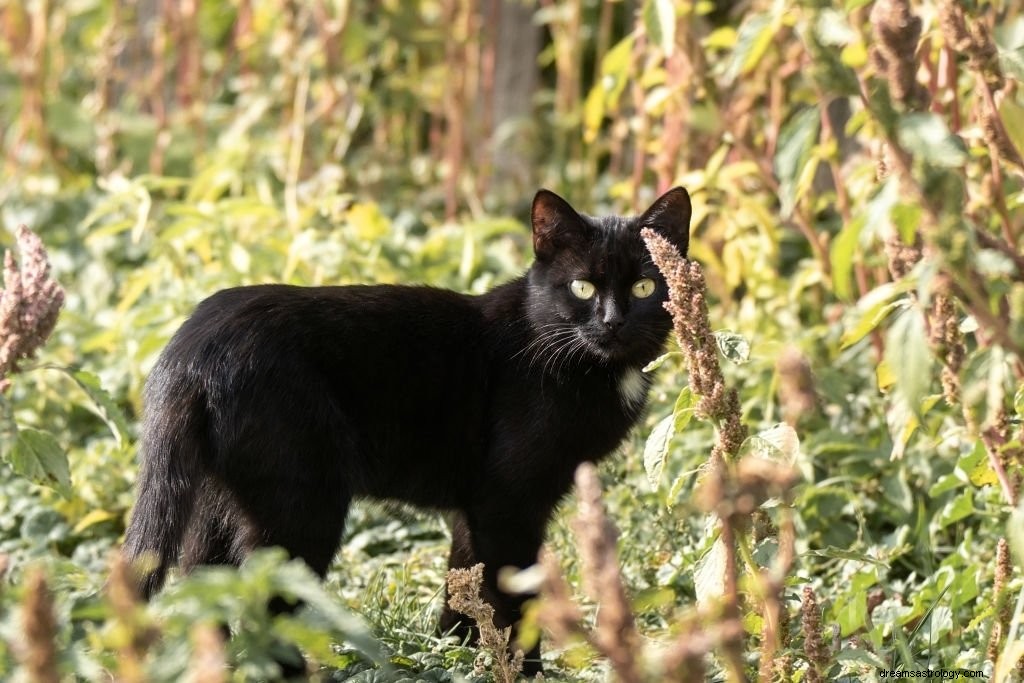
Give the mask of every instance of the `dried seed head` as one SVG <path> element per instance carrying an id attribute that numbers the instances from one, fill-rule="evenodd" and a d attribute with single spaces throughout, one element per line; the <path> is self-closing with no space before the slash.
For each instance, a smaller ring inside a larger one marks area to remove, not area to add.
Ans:
<path id="1" fill-rule="evenodd" d="M 523 654 L 520 649 L 513 653 L 509 653 L 510 628 L 498 629 L 494 624 L 494 608 L 482 599 L 480 592 L 483 585 L 483 577 L 484 565 L 481 563 L 467 569 L 450 569 L 447 576 L 448 604 L 452 609 L 472 618 L 476 622 L 479 632 L 479 643 L 481 648 L 490 652 L 492 658 L 492 673 L 496 681 L 514 681 L 522 668 Z"/>
<path id="2" fill-rule="evenodd" d="M 804 355 L 797 348 L 790 347 L 783 351 L 777 359 L 776 366 L 779 378 L 778 392 L 783 414 L 786 422 L 792 425 L 797 423 L 803 415 L 812 413 L 817 407 L 818 400 L 809 363 Z"/>
<path id="3" fill-rule="evenodd" d="M 185 679 L 187 683 L 223 683 L 228 680 L 228 671 L 224 647 L 224 641 L 220 629 L 210 624 L 198 624 L 191 630 L 191 639 L 193 643 L 193 651 L 189 670 Z"/>
<path id="4" fill-rule="evenodd" d="M 60 679 L 57 666 L 57 652 L 56 648 L 57 626 L 54 614 L 52 597 L 41 569 L 36 569 L 30 573 L 26 581 L 26 590 L 22 608 L 25 649 L 22 655 L 24 664 L 27 670 L 29 680 L 38 683 L 57 683 Z"/>
<path id="5" fill-rule="evenodd" d="M 53 330 L 64 301 L 64 292 L 58 283 L 49 276 L 50 266 L 46 251 L 40 239 L 25 226 L 19 226 L 16 236 L 22 261 L 20 267 L 11 252 L 6 252 L 4 258 L 4 289 L 0 291 L 0 392 L 6 391 L 10 383 L 8 375 L 18 371 L 18 362 L 32 356 L 38 348 L 42 346 Z"/>
<path id="6" fill-rule="evenodd" d="M 613 668 L 626 680 L 637 674 L 635 654 L 640 650 L 640 640 L 635 628 L 633 613 L 620 573 L 617 555 L 617 534 L 615 528 L 607 518 L 601 497 L 601 489 L 596 467 L 591 463 L 583 463 L 577 468 L 575 476 L 579 506 L 579 511 L 573 527 L 577 537 L 585 589 L 590 597 L 600 604 L 594 641 L 609 660 Z"/>
<path id="7" fill-rule="evenodd" d="M 809 663 L 806 681 L 822 681 L 824 672 L 828 665 L 830 658 L 830 654 L 822 639 L 822 629 L 818 605 L 813 589 L 809 586 L 804 586 L 801 605 L 801 626 L 804 637 L 804 653 Z"/>
<path id="8" fill-rule="evenodd" d="M 664 276 L 669 288 L 669 300 L 664 306 L 672 316 L 677 339 L 687 359 L 691 388 L 700 398 L 696 407 L 697 414 L 720 422 L 719 454 L 734 456 L 746 437 L 746 429 L 741 423 L 739 398 L 735 389 L 727 389 L 718 360 L 715 341 L 710 325 L 705 295 L 706 283 L 700 263 L 686 259 L 668 240 L 646 227 L 641 234 L 655 263 Z"/>
<path id="9" fill-rule="evenodd" d="M 921 19 L 913 14 L 908 0 L 878 0 L 871 9 L 870 18 L 877 40 L 871 51 L 871 60 L 877 71 L 886 78 L 893 97 L 904 104 L 908 109 L 921 110 L 928 104 L 928 92 L 916 79 L 918 67 L 916 52 L 922 25 Z"/>

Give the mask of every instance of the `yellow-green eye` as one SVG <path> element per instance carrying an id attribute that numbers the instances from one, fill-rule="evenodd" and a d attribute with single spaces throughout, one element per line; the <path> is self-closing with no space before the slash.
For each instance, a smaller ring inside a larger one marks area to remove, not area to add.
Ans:
<path id="1" fill-rule="evenodd" d="M 645 298 L 650 296 L 655 291 L 655 282 L 649 278 L 643 278 L 634 283 L 631 289 L 633 296 L 640 298 Z"/>
<path id="2" fill-rule="evenodd" d="M 596 288 L 591 282 L 584 280 L 574 280 L 570 282 L 570 290 L 574 296 L 580 299 L 585 300 L 591 299 L 596 294 Z"/>

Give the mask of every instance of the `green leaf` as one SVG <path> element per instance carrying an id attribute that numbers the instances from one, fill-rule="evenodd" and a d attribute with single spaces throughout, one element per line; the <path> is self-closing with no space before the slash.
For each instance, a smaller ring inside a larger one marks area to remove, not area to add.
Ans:
<path id="1" fill-rule="evenodd" d="M 8 454 L 7 458 L 15 472 L 39 484 L 51 487 L 67 499 L 71 496 L 69 464 L 65 453 L 51 433 L 31 428 L 20 428 L 13 447 Z"/>
<path id="2" fill-rule="evenodd" d="M 748 15 L 739 28 L 731 61 L 725 75 L 727 82 L 731 83 L 738 77 L 749 72 L 759 63 L 770 46 L 777 28 L 776 18 L 770 11 Z"/>
<path id="3" fill-rule="evenodd" d="M 887 302 L 883 300 L 878 302 L 872 307 L 860 314 L 860 318 L 852 329 L 846 329 L 843 333 L 841 339 L 841 349 L 845 349 L 855 344 L 880 325 L 893 310 L 907 306 L 907 300 L 900 300 Z"/>
<path id="4" fill-rule="evenodd" d="M 918 307 L 910 307 L 903 311 L 890 327 L 886 339 L 885 357 L 896 378 L 895 390 L 915 414 L 919 413 L 920 404 L 926 393 L 931 381 L 932 359 L 928 348 L 926 327 L 923 315 Z"/>
<path id="5" fill-rule="evenodd" d="M 669 444 L 675 431 L 676 416 L 672 414 L 664 418 L 655 426 L 647 440 L 644 450 L 643 460 L 648 479 L 653 490 L 657 490 L 660 481 L 668 451 Z"/>
<path id="6" fill-rule="evenodd" d="M 698 399 L 689 386 L 681 390 L 674 404 L 673 411 L 675 418 L 675 424 L 674 431 L 678 432 L 684 429 L 688 424 L 693 415 Z"/>
<path id="7" fill-rule="evenodd" d="M 121 409 L 106 390 L 101 385 L 99 378 L 93 373 L 83 370 L 77 370 L 69 368 L 57 368 L 64 372 L 76 382 L 89 397 L 97 414 L 107 425 L 120 447 L 126 443 L 130 431 L 126 417 Z"/>
<path id="8" fill-rule="evenodd" d="M 671 55 L 675 47 L 675 33 L 676 25 L 675 4 L 673 0 L 647 0 L 644 5 L 643 16 L 646 31 L 652 42 L 658 44 L 666 56 Z"/>
<path id="9" fill-rule="evenodd" d="M 884 566 L 887 564 L 876 558 L 866 554 L 832 546 L 817 550 L 808 550 L 803 554 L 833 559 L 839 559 L 853 561 L 866 562 Z"/>
<path id="10" fill-rule="evenodd" d="M 659 356 L 642 368 L 642 372 L 647 373 L 652 372 L 660 368 L 665 362 L 667 360 L 672 357 L 682 357 L 682 353 L 678 351 L 670 351 Z"/>
<path id="11" fill-rule="evenodd" d="M 720 536 L 715 541 L 709 551 L 697 561 L 693 575 L 697 603 L 700 608 L 706 609 L 717 602 L 724 594 L 725 585 L 724 581 L 727 550 Z"/>
<path id="12" fill-rule="evenodd" d="M 944 505 L 938 516 L 939 527 L 943 528 L 959 521 L 969 516 L 974 513 L 973 496 L 973 489 L 967 488 L 951 500 Z"/>
<path id="13" fill-rule="evenodd" d="M 833 241 L 830 250 L 830 259 L 832 266 L 832 275 L 833 289 L 837 297 L 849 301 L 853 298 L 851 283 L 854 257 L 856 253 L 860 235 L 866 220 L 863 216 L 858 216 L 845 225 Z"/>
<path id="14" fill-rule="evenodd" d="M 1005 129 L 1012 143 L 1018 151 L 1024 150 L 1024 108 L 1013 97 L 1005 97 L 1000 101 L 999 108 L 999 114 Z M 1018 80 L 1024 81 L 1024 77 Z"/>
<path id="15" fill-rule="evenodd" d="M 1024 82 L 1024 48 L 1011 49 L 1005 49 L 1000 47 L 998 50 L 998 58 L 1000 67 L 1004 74 L 1019 82 Z"/>
<path id="16" fill-rule="evenodd" d="M 901 117 L 898 123 L 898 139 L 901 146 L 932 164 L 944 167 L 960 167 L 967 161 L 968 156 L 965 144 L 960 137 L 951 133 L 944 119 L 935 113 L 911 113 Z"/>
<path id="17" fill-rule="evenodd" d="M 811 157 L 811 152 L 818 139 L 820 124 L 820 110 L 816 107 L 807 107 L 793 116 L 784 126 L 780 132 L 777 150 L 774 161 L 774 167 L 780 182 L 779 193 L 781 206 L 780 211 L 783 218 L 788 218 L 792 213 L 798 199 L 797 190 L 801 176 Z"/>
<path id="18" fill-rule="evenodd" d="M 725 358 L 736 364 L 743 364 L 749 361 L 750 349 L 749 343 L 743 336 L 728 330 L 724 330 L 713 333 L 719 350 Z"/>

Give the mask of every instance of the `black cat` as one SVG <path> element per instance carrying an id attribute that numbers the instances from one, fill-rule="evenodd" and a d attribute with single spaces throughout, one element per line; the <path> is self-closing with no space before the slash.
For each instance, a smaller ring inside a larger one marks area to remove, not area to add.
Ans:
<path id="1" fill-rule="evenodd" d="M 197 565 L 238 564 L 257 546 L 282 546 L 323 576 L 338 549 L 350 501 L 355 497 L 390 499 L 455 512 L 450 567 L 485 564 L 484 598 L 494 606 L 499 628 L 518 622 L 525 596 L 500 592 L 496 577 L 502 566 L 527 567 L 535 562 L 552 510 L 570 488 L 575 468 L 584 461 L 597 461 L 615 450 L 645 406 L 649 377 L 640 369 L 660 353 L 672 322 L 663 307 L 667 287 L 638 233 L 651 226 L 686 255 L 691 207 L 687 191 L 675 187 L 637 218 L 583 216 L 550 190 L 538 192 L 531 207 L 535 262 L 524 276 L 477 297 L 426 287 L 398 286 L 301 287 L 278 285 L 240 287 L 222 291 L 203 301 L 168 344 L 148 380 L 137 501 L 124 546 L 129 561 L 151 555 L 157 565 L 141 577 L 140 591 L 147 597 L 162 585 L 168 567 L 180 558 L 185 572 Z M 527 655 L 526 674 L 540 670 L 539 646 Z M 445 607 L 441 628 L 454 627 L 462 617 Z"/>

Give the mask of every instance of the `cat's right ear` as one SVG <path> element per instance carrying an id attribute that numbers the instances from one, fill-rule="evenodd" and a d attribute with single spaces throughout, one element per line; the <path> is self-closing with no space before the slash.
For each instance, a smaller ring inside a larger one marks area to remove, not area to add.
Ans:
<path id="1" fill-rule="evenodd" d="M 560 196 L 546 189 L 540 189 L 534 197 L 531 213 L 534 253 L 539 260 L 545 260 L 553 256 L 556 251 L 569 243 L 579 227 L 582 221 L 578 213 Z"/>
<path id="2" fill-rule="evenodd" d="M 685 188 L 680 186 L 669 190 L 656 200 L 638 220 L 640 227 L 650 227 L 667 239 L 677 248 L 682 256 L 686 257 L 688 248 L 690 224 L 692 209 L 689 195 Z"/>

